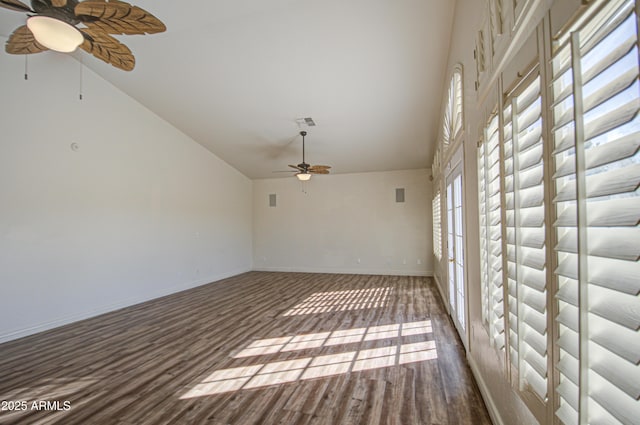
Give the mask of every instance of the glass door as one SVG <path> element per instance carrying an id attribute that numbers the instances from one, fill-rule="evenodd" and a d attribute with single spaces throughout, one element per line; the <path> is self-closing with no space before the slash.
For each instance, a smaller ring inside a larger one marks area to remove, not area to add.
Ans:
<path id="1" fill-rule="evenodd" d="M 463 221 L 462 164 L 460 163 L 451 171 L 446 180 L 447 232 L 447 246 L 448 282 L 449 301 L 451 316 L 466 346 L 466 290 L 464 272 L 464 236 Z"/>

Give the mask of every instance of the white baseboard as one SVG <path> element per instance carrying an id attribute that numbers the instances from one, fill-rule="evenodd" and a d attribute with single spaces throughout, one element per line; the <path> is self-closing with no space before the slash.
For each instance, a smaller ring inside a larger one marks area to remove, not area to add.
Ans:
<path id="1" fill-rule="evenodd" d="M 0 335 L 0 343 L 6 342 L 48 330 L 68 324 L 93 317 L 144 302 L 214 282 L 251 271 L 250 267 L 227 272 L 183 284 L 161 289 L 143 296 L 126 298 L 116 302 L 100 306 L 81 312 L 66 316 L 53 319 L 49 321 L 13 331 Z"/>
<path id="2" fill-rule="evenodd" d="M 313 273 L 342 274 L 382 275 L 395 276 L 421 276 L 428 277 L 433 276 L 433 272 L 426 270 L 374 269 L 344 268 L 325 268 L 303 267 L 254 267 L 253 271 L 278 272 Z"/>
<path id="3" fill-rule="evenodd" d="M 479 372 L 478 366 L 473 357 L 467 355 L 467 359 L 471 370 L 478 385 L 481 394 L 487 408 L 492 421 L 494 425 L 505 425 L 496 406 L 495 401 L 492 396 L 482 376 Z"/>

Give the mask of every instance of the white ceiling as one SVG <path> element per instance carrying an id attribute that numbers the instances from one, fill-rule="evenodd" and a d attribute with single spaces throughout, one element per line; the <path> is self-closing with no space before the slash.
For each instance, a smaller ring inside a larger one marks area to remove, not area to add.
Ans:
<path id="1" fill-rule="evenodd" d="M 455 0 L 155 0 L 130 0 L 134 4 L 151 12 L 167 25 L 166 33 L 146 36 L 118 36 L 136 55 L 136 68 L 131 73 L 118 70 L 82 52 L 84 64 L 188 135 L 250 178 L 281 177 L 273 170 L 287 170 L 287 164 L 301 163 L 301 140 L 296 118 L 312 117 L 318 126 L 304 129 L 309 132 L 306 141 L 307 163 L 332 165 L 334 173 L 343 173 L 423 168 L 430 165 L 437 136 L 442 97 L 446 84 L 446 66 Z M 0 34 L 7 35 L 24 22 L 25 15 L 0 8 Z"/>

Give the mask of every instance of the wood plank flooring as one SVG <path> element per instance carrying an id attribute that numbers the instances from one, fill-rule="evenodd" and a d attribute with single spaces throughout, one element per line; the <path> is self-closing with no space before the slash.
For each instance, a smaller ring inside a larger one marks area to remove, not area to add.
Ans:
<path id="1" fill-rule="evenodd" d="M 483 425 L 491 422 L 464 357 L 464 352 L 431 278 L 416 277 L 252 272 L 0 345 L 0 401 L 27 401 L 26 411 L 0 411 L 0 424 L 242 424 L 328 425 L 343 424 L 430 424 Z M 42 406 L 41 410 L 33 409 L 33 401 L 60 402 Z"/>

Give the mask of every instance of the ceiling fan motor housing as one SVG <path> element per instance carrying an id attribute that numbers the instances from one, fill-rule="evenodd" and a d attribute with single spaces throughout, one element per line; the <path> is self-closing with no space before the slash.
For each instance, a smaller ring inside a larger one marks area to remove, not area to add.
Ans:
<path id="1" fill-rule="evenodd" d="M 79 2 L 76 0 L 67 0 L 67 4 L 63 7 L 54 7 L 51 3 L 51 1 L 39 0 L 32 0 L 31 4 L 34 11 L 41 15 L 48 16 L 52 18 L 58 19 L 71 25 L 77 25 L 80 21 L 74 12 L 75 7 Z"/>

